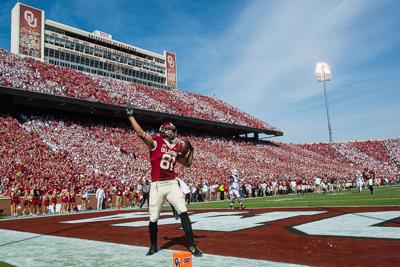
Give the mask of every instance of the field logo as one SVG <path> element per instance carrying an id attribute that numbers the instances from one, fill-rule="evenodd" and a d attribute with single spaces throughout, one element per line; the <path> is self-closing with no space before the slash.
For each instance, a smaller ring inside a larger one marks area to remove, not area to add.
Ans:
<path id="1" fill-rule="evenodd" d="M 400 217 L 400 211 L 381 211 L 379 212 L 368 212 L 343 214 L 338 216 L 326 218 L 292 226 L 293 229 L 308 235 L 356 237 L 367 238 L 400 239 L 400 227 L 385 226 L 386 223 L 392 222 Z M 253 215 L 246 212 L 239 211 L 221 212 L 208 212 L 191 214 L 192 230 L 203 231 L 230 232 L 239 231 L 261 226 L 274 221 L 292 218 L 300 216 L 311 216 L 326 213 L 326 211 L 278 211 L 262 213 Z M 62 223 L 92 223 L 104 221 L 111 221 L 125 219 L 141 219 L 135 221 L 113 224 L 110 226 L 117 227 L 131 227 L 135 228 L 148 226 L 148 212 L 134 212 L 132 213 L 119 214 L 108 216 L 70 221 L 65 221 Z M 161 216 L 168 216 L 159 220 L 158 225 L 180 225 L 180 222 L 169 216 L 171 213 L 161 213 Z"/>
<path id="2" fill-rule="evenodd" d="M 300 216 L 309 216 L 324 213 L 326 211 L 275 211 L 277 212 L 272 212 L 257 214 L 253 216 L 245 217 L 242 215 L 247 215 L 247 212 L 212 212 L 192 214 L 191 216 L 192 226 L 193 230 L 216 231 L 221 232 L 229 232 L 242 230 L 257 227 L 268 222 Z M 117 224 L 113 224 L 112 226 L 127 227 L 144 227 L 148 226 L 148 221 L 135 221 L 133 222 L 129 222 Z M 163 218 L 158 221 L 158 225 L 163 225 L 180 224 L 180 222 L 175 220 L 175 218 Z"/>
<path id="3" fill-rule="evenodd" d="M 384 224 L 387 222 L 400 217 L 400 211 L 382 211 L 380 212 L 374 212 L 352 213 L 307 223 L 293 227 L 295 229 L 307 234 L 311 235 L 334 236 L 354 237 L 371 238 L 400 239 L 400 227 L 393 227 L 379 226 Z"/>

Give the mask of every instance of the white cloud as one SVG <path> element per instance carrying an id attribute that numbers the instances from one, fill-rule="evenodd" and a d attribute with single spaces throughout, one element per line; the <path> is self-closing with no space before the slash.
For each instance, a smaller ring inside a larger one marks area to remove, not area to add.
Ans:
<path id="1" fill-rule="evenodd" d="M 315 112 L 324 114 L 325 110 L 314 104 L 316 97 L 323 103 L 323 94 L 322 85 L 316 83 L 313 71 L 316 63 L 321 60 L 326 61 L 332 66 L 334 80 L 328 84 L 329 99 L 335 99 L 343 88 L 355 86 L 354 81 L 366 79 L 364 65 L 396 45 L 385 40 L 391 32 L 385 32 L 388 26 L 394 26 L 390 18 L 374 23 L 370 22 L 373 18 L 373 12 L 381 7 L 379 3 L 362 1 L 250 1 L 238 17 L 236 23 L 216 40 L 214 46 L 219 54 L 217 71 L 207 72 L 207 78 L 199 84 L 199 88 L 212 88 L 218 97 L 278 127 L 290 126 L 286 130 L 290 140 L 305 140 L 312 135 L 317 139 L 314 128 L 306 126 L 311 122 L 307 118 L 309 110 L 295 113 L 303 105 L 313 109 L 319 108 Z M 325 117 L 320 122 L 312 124 L 326 125 Z M 306 128 L 302 133 L 298 131 L 299 127 Z M 282 111 L 287 114 L 286 118 L 281 116 Z M 325 140 L 325 135 L 318 135 Z M 354 100 L 353 104 L 360 104 Z M 347 125 L 351 127 L 351 120 Z M 377 86 L 375 83 L 368 86 Z M 201 60 L 198 64 L 204 64 Z M 399 79 L 396 85 L 400 85 Z"/>

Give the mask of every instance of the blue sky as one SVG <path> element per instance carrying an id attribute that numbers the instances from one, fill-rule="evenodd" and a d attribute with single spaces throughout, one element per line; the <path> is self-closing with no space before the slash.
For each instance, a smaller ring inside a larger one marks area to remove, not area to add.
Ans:
<path id="1" fill-rule="evenodd" d="M 326 61 L 332 68 L 332 80 L 327 85 L 334 141 L 381 139 L 400 136 L 400 1 L 353 0 L 349 1 L 290 0 L 260 1 L 253 0 L 187 1 L 153 1 L 149 0 L 121 1 L 90 0 L 48 1 L 25 1 L 26 4 L 45 10 L 46 18 L 89 31 L 97 29 L 112 34 L 114 39 L 159 53 L 169 49 L 177 54 L 178 77 L 179 87 L 185 91 L 195 91 L 207 95 L 213 95 L 283 130 L 285 135 L 274 140 L 298 143 L 328 141 L 328 134 L 322 83 L 315 82 L 314 69 L 317 62 Z M 10 11 L 16 1 L 1 0 L 0 21 L 0 47 L 10 49 Z"/>

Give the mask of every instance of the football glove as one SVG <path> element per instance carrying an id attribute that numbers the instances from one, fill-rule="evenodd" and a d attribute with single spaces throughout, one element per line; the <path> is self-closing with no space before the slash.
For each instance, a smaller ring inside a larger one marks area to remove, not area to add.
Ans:
<path id="1" fill-rule="evenodd" d="M 132 108 L 126 108 L 126 114 L 129 116 L 133 116 L 134 112 L 134 109 Z"/>

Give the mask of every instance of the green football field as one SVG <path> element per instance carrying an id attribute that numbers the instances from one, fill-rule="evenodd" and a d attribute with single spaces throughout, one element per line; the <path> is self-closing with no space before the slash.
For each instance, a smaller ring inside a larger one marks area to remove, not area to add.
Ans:
<path id="1" fill-rule="evenodd" d="M 11 265 L 7 263 L 0 261 L 0 267 L 12 267 L 15 265 Z"/>
<path id="2" fill-rule="evenodd" d="M 271 208 L 294 207 L 313 207 L 336 206 L 381 206 L 400 205 L 400 186 L 391 186 L 375 187 L 373 196 L 368 189 L 364 190 L 360 193 L 354 189 L 350 190 L 340 191 L 333 193 L 320 194 L 316 193 L 307 193 L 303 195 L 289 195 L 273 196 L 244 199 L 243 200 L 247 208 Z M 230 202 L 229 200 L 227 201 L 217 201 L 204 203 L 190 203 L 190 209 L 202 209 L 225 208 L 229 208 Z M 235 207 L 239 207 L 239 203 L 235 202 Z"/>

